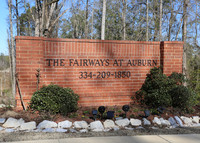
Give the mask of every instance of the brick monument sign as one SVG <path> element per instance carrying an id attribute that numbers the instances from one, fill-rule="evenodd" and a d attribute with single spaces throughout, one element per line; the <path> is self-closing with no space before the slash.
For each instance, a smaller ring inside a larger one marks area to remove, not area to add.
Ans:
<path id="1" fill-rule="evenodd" d="M 15 37 L 16 43 L 16 71 L 18 75 L 21 91 L 26 107 L 33 94 L 37 89 L 37 85 L 36 70 L 40 69 L 41 78 L 40 79 L 39 87 L 53 83 L 63 87 L 71 87 L 80 97 L 79 106 L 97 106 L 101 105 L 108 106 L 129 104 L 132 101 L 130 97 L 138 90 L 140 89 L 145 80 L 147 74 L 153 66 L 162 66 L 164 74 L 170 75 L 173 72 L 177 72 L 182 73 L 182 66 L 183 44 L 182 42 L 149 42 L 127 41 L 94 40 L 64 39 L 55 39 L 39 37 L 26 37 L 18 36 Z M 18 109 L 22 108 L 18 91 L 16 94 L 16 104 Z"/>

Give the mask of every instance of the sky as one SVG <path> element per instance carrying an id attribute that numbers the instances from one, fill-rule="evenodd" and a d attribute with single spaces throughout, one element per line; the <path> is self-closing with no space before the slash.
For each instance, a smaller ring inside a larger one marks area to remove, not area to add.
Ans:
<path id="1" fill-rule="evenodd" d="M 8 51 L 7 40 L 8 35 L 7 37 L 7 30 L 9 27 L 8 28 L 7 18 L 9 14 L 8 7 L 6 1 L 7 0 L 1 0 L 0 9 L 0 17 L 1 21 L 0 22 L 0 53 L 4 53 L 2 54 L 8 55 Z"/>

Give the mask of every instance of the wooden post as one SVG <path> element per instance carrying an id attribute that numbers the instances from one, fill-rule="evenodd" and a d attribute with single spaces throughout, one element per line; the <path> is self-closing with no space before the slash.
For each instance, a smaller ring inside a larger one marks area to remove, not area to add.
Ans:
<path id="1" fill-rule="evenodd" d="M 22 94 L 21 96 L 21 91 L 18 80 L 18 74 L 16 72 L 16 84 L 18 88 L 18 90 L 20 97 L 21 103 L 24 111 L 25 109 L 26 111 L 26 108 L 24 104 Z"/>

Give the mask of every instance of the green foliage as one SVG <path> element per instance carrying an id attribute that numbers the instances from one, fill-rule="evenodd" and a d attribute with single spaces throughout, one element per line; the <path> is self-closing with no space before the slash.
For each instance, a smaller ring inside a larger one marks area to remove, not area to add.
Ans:
<path id="1" fill-rule="evenodd" d="M 169 92 L 168 94 L 169 89 L 173 86 L 173 84 L 172 80 L 169 80 L 167 76 L 163 74 L 161 68 L 159 68 L 155 67 L 151 69 L 149 75 L 148 73 L 145 82 L 140 90 L 136 92 L 136 97 L 141 103 L 145 103 L 147 105 L 152 107 L 167 106 L 171 106 L 171 100 Z"/>
<path id="2" fill-rule="evenodd" d="M 69 116 L 69 118 L 75 118 L 79 115 L 76 113 L 71 113 Z"/>
<path id="3" fill-rule="evenodd" d="M 156 108 L 160 106 L 171 107 L 169 106 L 177 107 L 181 109 L 189 111 L 189 108 L 197 104 L 197 96 L 192 90 L 188 88 L 183 86 L 182 84 L 186 81 L 184 76 L 182 74 L 178 73 L 173 73 L 168 77 L 164 74 L 162 72 L 161 68 L 159 68 L 155 67 L 151 69 L 149 75 L 148 73 L 145 82 L 142 86 L 140 90 L 136 92 L 136 99 L 141 103 L 151 107 Z"/>
<path id="4" fill-rule="evenodd" d="M 151 114 L 154 115 L 159 115 L 159 113 L 157 109 L 151 108 L 153 109 L 150 109 Z"/>
<path id="5" fill-rule="evenodd" d="M 176 84 L 180 85 L 187 81 L 184 75 L 180 73 L 173 72 L 168 78 L 172 80 L 172 83 L 173 81 L 175 85 Z"/>
<path id="6" fill-rule="evenodd" d="M 189 63 L 189 77 L 188 84 L 189 82 L 189 87 L 197 93 L 200 98 L 200 64 L 199 60 L 200 62 L 200 57 L 196 55 L 193 56 L 193 53 L 191 58 L 190 56 Z M 198 54 L 199 54 L 199 52 L 195 53 Z"/>
<path id="7" fill-rule="evenodd" d="M 30 108 L 39 111 L 45 111 L 53 113 L 61 113 L 62 115 L 66 115 L 77 110 L 77 102 L 79 98 L 79 96 L 73 92 L 73 90 L 69 88 L 63 88 L 56 85 L 50 84 L 52 85 L 45 86 L 43 87 L 39 90 L 34 93 L 31 99 L 30 106 Z"/>
<path id="8" fill-rule="evenodd" d="M 84 113 L 83 114 L 85 115 L 91 113 L 87 110 L 82 112 Z"/>
<path id="9" fill-rule="evenodd" d="M 21 13 L 21 15 L 19 17 L 19 32 L 21 36 L 28 36 L 32 35 L 33 32 L 34 34 L 35 27 L 34 22 L 32 18 L 31 10 L 32 8 L 32 11 L 35 11 L 35 7 L 30 7 L 30 5 L 28 4 L 26 5 L 27 9 L 23 12 L 25 13 Z"/>
<path id="10" fill-rule="evenodd" d="M 177 107 L 185 111 L 190 111 L 192 106 L 196 105 L 198 103 L 197 101 L 197 97 L 198 97 L 191 89 L 186 87 L 182 85 L 180 85 L 173 88 L 173 89 L 168 92 L 170 93 L 172 100 L 172 105 L 173 107 Z"/>

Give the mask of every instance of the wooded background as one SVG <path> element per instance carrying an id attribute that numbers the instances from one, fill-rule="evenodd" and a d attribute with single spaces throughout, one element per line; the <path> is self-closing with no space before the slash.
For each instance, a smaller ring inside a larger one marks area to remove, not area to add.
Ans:
<path id="1" fill-rule="evenodd" d="M 11 67 L 12 74 L 13 86 L 15 85 L 15 67 L 15 55 L 14 36 L 34 36 L 39 37 L 41 36 L 53 38 L 95 39 L 110 40 L 122 40 L 145 41 L 184 41 L 183 68 L 183 72 L 189 80 L 186 84 L 199 93 L 200 93 L 200 83 L 199 79 L 200 71 L 200 33 L 199 35 L 200 27 L 200 0 L 8 0 L 9 16 L 8 43 Z"/>

